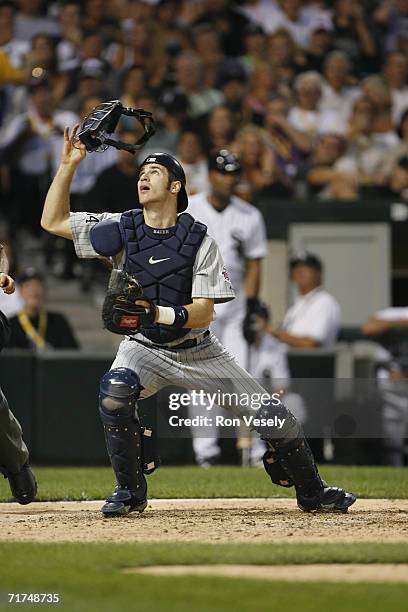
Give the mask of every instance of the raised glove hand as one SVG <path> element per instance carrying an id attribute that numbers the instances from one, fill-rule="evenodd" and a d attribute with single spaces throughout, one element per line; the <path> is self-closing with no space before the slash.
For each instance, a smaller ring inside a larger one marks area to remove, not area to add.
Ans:
<path id="1" fill-rule="evenodd" d="M 143 328 L 153 324 L 156 317 L 156 306 L 151 300 L 143 295 L 143 290 L 139 282 L 132 276 L 123 270 L 113 269 L 110 277 L 107 294 L 102 309 L 102 317 L 105 328 L 114 333 L 122 335 L 132 334 Z"/>

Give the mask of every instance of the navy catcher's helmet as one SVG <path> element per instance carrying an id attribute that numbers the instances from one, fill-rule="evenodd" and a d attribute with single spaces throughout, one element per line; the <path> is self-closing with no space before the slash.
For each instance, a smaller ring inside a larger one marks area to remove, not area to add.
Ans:
<path id="1" fill-rule="evenodd" d="M 233 153 L 226 149 L 221 149 L 220 151 L 213 155 L 209 158 L 208 167 L 210 171 L 213 170 L 226 174 L 238 174 L 241 170 L 241 166 L 238 157 Z"/>
<path id="2" fill-rule="evenodd" d="M 180 213 L 186 210 L 188 206 L 188 199 L 185 187 L 186 181 L 185 173 L 179 161 L 171 155 L 163 152 L 158 152 L 156 153 L 151 153 L 140 165 L 139 170 L 139 174 L 143 166 L 154 163 L 165 167 L 175 176 L 178 181 L 180 181 L 182 186 L 178 194 L 177 201 L 177 212 Z"/>

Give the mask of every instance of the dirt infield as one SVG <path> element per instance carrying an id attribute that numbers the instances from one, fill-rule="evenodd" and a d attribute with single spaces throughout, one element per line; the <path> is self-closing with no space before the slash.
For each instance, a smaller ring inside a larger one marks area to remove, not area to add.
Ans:
<path id="1" fill-rule="evenodd" d="M 134 574 L 145 574 L 159 576 L 183 576 L 188 575 L 233 577 L 244 578 L 253 578 L 278 581 L 292 581 L 295 576 L 297 581 L 314 581 L 360 583 L 358 582 L 404 583 L 408 582 L 408 564 L 378 564 L 374 565 L 354 564 L 322 564 L 270 566 L 260 565 L 220 565 L 175 565 L 153 566 L 126 569 L 123 573 Z"/>
<path id="2" fill-rule="evenodd" d="M 408 500 L 360 500 L 345 514 L 306 514 L 297 509 L 294 500 L 282 499 L 175 499 L 171 500 L 151 500 L 143 515 L 133 514 L 127 517 L 104 519 L 99 510 L 103 502 L 37 502 L 25 507 L 17 504 L 7 503 L 0 504 L 0 541 L 74 542 L 171 541 L 222 543 L 235 542 L 311 542 L 315 541 L 372 542 L 408 542 Z"/>

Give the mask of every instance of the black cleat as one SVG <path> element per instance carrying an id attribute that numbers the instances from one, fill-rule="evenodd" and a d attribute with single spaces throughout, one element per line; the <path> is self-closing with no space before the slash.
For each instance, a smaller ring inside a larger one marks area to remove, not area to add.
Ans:
<path id="1" fill-rule="evenodd" d="M 311 497 L 303 496 L 298 493 L 297 498 L 297 504 L 299 508 L 305 512 L 334 513 L 346 513 L 351 505 L 354 504 L 357 498 L 354 494 L 347 492 L 341 488 L 325 486 L 318 495 Z"/>
<path id="2" fill-rule="evenodd" d="M 37 493 L 37 483 L 34 475 L 28 463 L 26 463 L 17 474 L 8 473 L 7 476 L 12 493 L 14 497 L 20 504 L 25 505 L 30 503 L 34 500 Z"/>
<path id="3" fill-rule="evenodd" d="M 111 517 L 127 515 L 131 512 L 137 512 L 142 513 L 147 506 L 147 501 L 146 497 L 142 499 L 135 497 L 130 490 L 117 486 L 113 494 L 107 498 L 105 504 L 102 506 L 101 511 L 105 517 Z"/>

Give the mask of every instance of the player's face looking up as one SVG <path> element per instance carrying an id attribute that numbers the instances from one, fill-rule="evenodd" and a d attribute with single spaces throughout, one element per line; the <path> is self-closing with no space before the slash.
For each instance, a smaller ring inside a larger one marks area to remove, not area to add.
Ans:
<path id="1" fill-rule="evenodd" d="M 177 195 L 181 187 L 181 182 L 176 180 L 171 180 L 168 171 L 165 167 L 158 164 L 148 164 L 141 169 L 138 182 L 138 189 L 139 201 L 141 205 L 145 206 L 151 203 L 163 202 L 168 200 L 173 197 L 175 206 L 177 208 Z"/>
<path id="2" fill-rule="evenodd" d="M 314 268 L 310 266 L 302 264 L 297 264 L 292 271 L 292 281 L 297 287 L 300 293 L 303 294 L 307 293 L 312 290 L 321 285 L 321 272 Z"/>

